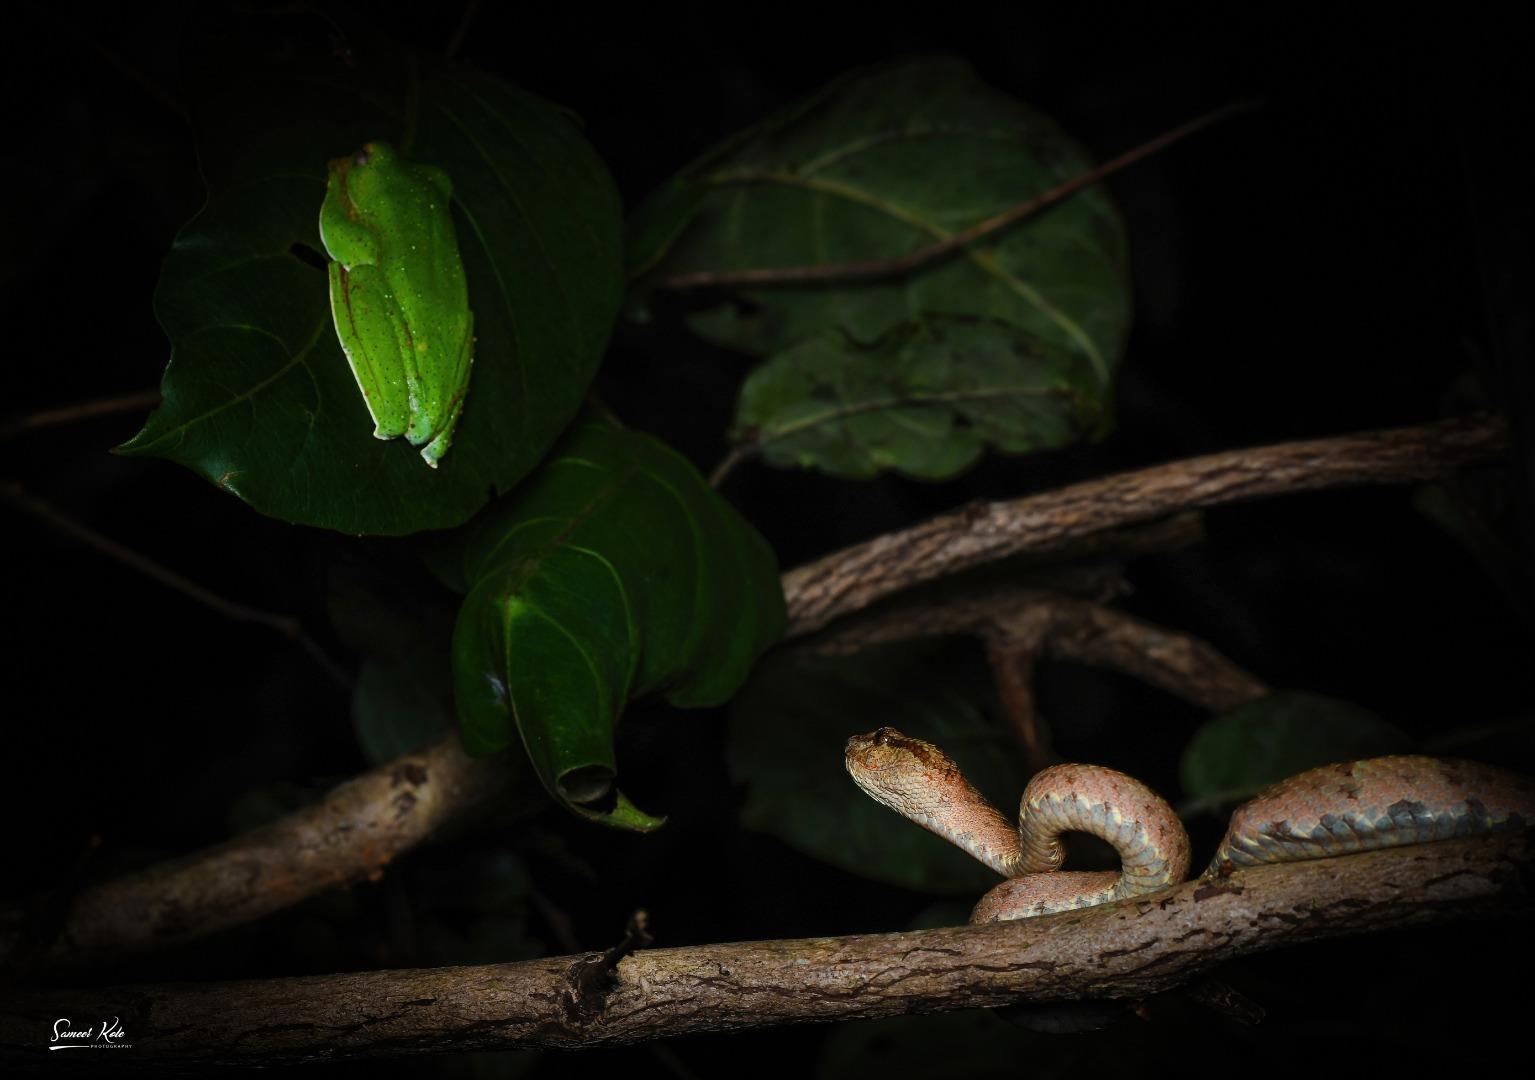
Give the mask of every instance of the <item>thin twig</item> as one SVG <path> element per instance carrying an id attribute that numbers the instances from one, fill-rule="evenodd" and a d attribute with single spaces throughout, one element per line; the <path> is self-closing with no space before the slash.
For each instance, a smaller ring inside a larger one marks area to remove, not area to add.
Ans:
<path id="1" fill-rule="evenodd" d="M 128 82 L 137 87 L 169 113 L 184 121 L 188 119 L 187 111 L 183 103 L 158 82 L 152 79 L 142 70 L 128 63 L 120 53 L 97 40 L 89 40 L 89 47 Z M 72 20 L 64 20 L 73 36 L 80 39 Z"/>
<path id="2" fill-rule="evenodd" d="M 158 390 L 151 390 L 110 398 L 95 400 L 18 416 L 0 425 L 0 438 L 9 438 L 45 427 L 74 423 L 102 416 L 154 408 L 162 398 Z"/>
<path id="3" fill-rule="evenodd" d="M 718 489 L 732 470 L 754 452 L 754 445 L 739 444 L 732 447 L 725 457 L 719 462 L 709 475 L 708 481 L 711 487 Z"/>
<path id="4" fill-rule="evenodd" d="M 1205 114 L 973 226 L 933 244 L 898 257 L 796 266 L 722 271 L 694 271 L 662 279 L 660 287 L 673 290 L 750 285 L 824 283 L 896 277 L 907 274 L 996 233 L 1048 207 L 1167 146 L 1231 116 L 1257 107 L 1255 102 L 1237 101 Z"/>
<path id="5" fill-rule="evenodd" d="M 446 58 L 452 60 L 457 56 L 478 12 L 480 4 L 479 0 L 466 0 L 463 10 L 445 49 Z"/>
<path id="6" fill-rule="evenodd" d="M 101 534 L 28 493 L 17 484 L 7 483 L 0 490 L 0 497 L 58 531 L 70 536 L 119 563 L 177 592 L 232 621 L 255 623 L 281 634 L 300 647 L 344 690 L 351 691 L 352 680 L 342 667 L 328 656 L 306 632 L 298 618 L 252 607 L 226 598 Z"/>
<path id="7" fill-rule="evenodd" d="M 618 984 L 616 972 L 619 962 L 639 949 L 648 946 L 653 940 L 648 930 L 648 913 L 640 909 L 631 915 L 621 941 L 598 956 L 584 957 L 573 964 L 569 972 L 570 994 L 575 1012 L 583 1019 L 590 1020 L 600 1014 L 610 991 Z"/>

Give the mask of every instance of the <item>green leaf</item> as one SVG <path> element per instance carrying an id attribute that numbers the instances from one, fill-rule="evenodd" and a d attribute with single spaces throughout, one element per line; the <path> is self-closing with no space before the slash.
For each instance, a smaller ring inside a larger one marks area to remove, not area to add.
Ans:
<path id="1" fill-rule="evenodd" d="M 270 47 L 270 62 L 250 64 L 247 49 L 224 38 L 210 44 L 212 74 L 192 91 L 199 162 L 209 185 L 209 204 L 178 234 L 156 291 L 155 310 L 173 345 L 162 386 L 163 404 L 120 452 L 178 461 L 272 517 L 356 533 L 402 534 L 460 524 L 534 468 L 577 411 L 602 354 L 622 297 L 620 202 L 603 164 L 563 110 L 495 79 L 463 68 L 418 62 L 369 41 L 345 56 Z M 395 141 L 412 159 L 445 168 L 455 184 L 454 216 L 475 318 L 475 362 L 465 408 L 451 451 L 434 472 L 404 440 L 378 441 L 333 329 L 318 221 L 328 159 L 351 153 L 373 138 Z M 281 22 L 266 17 L 251 34 Z"/>
<path id="2" fill-rule="evenodd" d="M 338 637 L 362 658 L 352 695 L 351 714 L 358 741 L 369 761 L 377 764 L 416 750 L 447 734 L 453 726 L 451 665 L 449 652 L 454 610 L 443 602 L 453 598 L 421 581 L 414 558 L 399 550 L 384 558 L 376 549 L 368 562 L 351 558 L 338 560 L 327 570 L 327 609 Z"/>
<path id="3" fill-rule="evenodd" d="M 591 421 L 578 424 L 516 496 L 493 507 L 469 530 L 462 554 L 463 580 L 471 583 L 454 634 L 455 697 L 466 748 L 473 754 L 490 754 L 520 741 L 549 792 L 578 814 L 624 828 L 645 829 L 661 824 L 616 792 L 613 731 L 628 699 L 658 689 L 676 706 L 720 705 L 734 693 L 760 655 L 783 631 L 784 605 L 773 553 L 755 530 L 702 481 L 690 464 L 652 437 Z"/>
<path id="4" fill-rule="evenodd" d="M 438 684 L 436 664 L 392 663 L 371 657 L 364 660 L 360 668 L 351 703 L 352 719 L 359 743 L 369 761 L 378 764 L 420 749 L 451 730 L 452 718 L 445 686 Z M 437 660 L 435 654 L 422 660 Z"/>
<path id="5" fill-rule="evenodd" d="M 1301 691 L 1280 691 L 1237 707 L 1203 725 L 1185 748 L 1180 767 L 1181 782 L 1190 804 L 1179 809 L 1186 814 L 1244 800 L 1273 783 L 1319 765 L 1411 751 L 1414 743 L 1406 733 L 1355 704 Z"/>
<path id="6" fill-rule="evenodd" d="M 643 289 L 681 273 L 798 266 L 899 257 L 954 235 L 1086 171 L 1093 162 L 1051 120 L 1025 104 L 990 89 L 959 59 L 940 55 L 854 72 L 708 153 L 652 196 L 630 219 L 628 260 Z M 1105 190 L 1094 186 L 957 254 L 904 276 L 833 284 L 748 288 L 691 318 L 694 329 L 711 340 L 756 355 L 770 355 L 830 328 L 866 344 L 907 320 L 935 313 L 1002 320 L 1048 348 L 1084 356 L 1104 393 L 1123 349 L 1130 314 L 1125 239 L 1121 221 Z"/>
<path id="7" fill-rule="evenodd" d="M 936 743 L 956 760 L 973 783 L 1008 815 L 1015 812 L 1026 780 L 1017 747 L 991 712 L 994 695 L 981 650 L 967 640 L 949 639 L 878 647 L 850 657 L 822 658 L 776 655 L 763 663 L 732 706 L 730 762 L 734 780 L 747 786 L 742 818 L 747 827 L 776 836 L 798 850 L 842 869 L 905 888 L 975 897 L 1000 882 L 997 876 L 962 850 L 874 802 L 859 790 L 844 769 L 843 752 L 848 737 L 884 725 Z"/>
<path id="8" fill-rule="evenodd" d="M 770 465 L 812 467 L 842 478 L 864 479 L 890 468 L 921 479 L 946 480 L 973 464 L 987 446 L 1014 454 L 1064 445 L 1097 431 L 1106 419 L 1096 377 L 1083 355 L 1044 344 L 999 321 L 940 316 L 901 324 L 870 345 L 861 345 L 839 330 L 828 330 L 783 351 L 756 368 L 742 387 L 733 437 L 744 447 L 758 449 Z"/>

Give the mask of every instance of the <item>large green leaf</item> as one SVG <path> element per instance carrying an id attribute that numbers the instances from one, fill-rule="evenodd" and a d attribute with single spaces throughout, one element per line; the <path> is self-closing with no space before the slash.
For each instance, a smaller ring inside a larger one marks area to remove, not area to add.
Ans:
<path id="1" fill-rule="evenodd" d="M 629 266 L 645 288 L 680 273 L 807 265 L 898 257 L 954 235 L 1086 171 L 1092 162 L 1051 120 L 1017 100 L 989 89 L 958 59 L 940 55 L 853 73 L 711 151 L 654 194 L 629 221 Z M 954 255 L 900 277 L 806 286 L 751 287 L 692 317 L 693 326 L 705 337 L 756 355 L 769 355 L 830 328 L 867 344 L 908 319 L 937 313 L 985 317 L 1009 324 L 1052 351 L 1065 350 L 1084 356 L 1104 393 L 1127 334 L 1130 307 L 1123 226 L 1107 194 L 1096 186 Z"/>
<path id="2" fill-rule="evenodd" d="M 994 695 L 981 651 L 968 641 L 949 639 L 878 647 L 850 657 L 823 658 L 779 656 L 764 662 L 732 706 L 730 760 L 733 777 L 747 786 L 742 818 L 747 827 L 779 837 L 796 849 L 851 872 L 907 888 L 975 897 L 1000 881 L 995 874 L 954 845 L 918 827 L 865 796 L 844 770 L 843 753 L 847 737 L 885 725 L 938 744 L 960 764 L 968 778 L 1006 813 L 1014 814 L 1026 780 L 1017 747 L 992 712 Z"/>
<path id="3" fill-rule="evenodd" d="M 1358 705 L 1302 691 L 1279 691 L 1235 708 L 1205 723 L 1185 748 L 1180 765 L 1180 779 L 1189 802 L 1181 809 L 1186 814 L 1244 800 L 1273 783 L 1322 764 L 1412 751 L 1413 741 L 1405 732 Z"/>
<path id="4" fill-rule="evenodd" d="M 164 403 L 122 451 L 180 461 L 271 517 L 358 533 L 401 534 L 459 524 L 533 468 L 576 413 L 602 354 L 622 291 L 620 207 L 610 176 L 568 115 L 545 101 L 468 69 L 421 62 L 363 41 L 344 56 L 293 48 L 265 50 L 272 60 L 249 64 L 245 49 L 224 36 L 202 49 L 213 72 L 191 87 L 199 159 L 209 186 L 209 204 L 178 235 L 156 291 L 156 312 L 174 347 L 162 385 Z M 411 158 L 445 168 L 455 184 L 454 216 L 475 318 L 475 363 L 462 421 L 440 469 L 431 470 L 404 440 L 378 441 L 332 326 L 318 221 L 328 159 L 349 154 L 373 138 L 394 141 Z M 313 21 L 265 18 L 252 33 L 275 24 L 314 27 Z"/>
<path id="5" fill-rule="evenodd" d="M 975 462 L 986 446 L 1017 453 L 1063 445 L 1098 430 L 1105 418 L 1097 379 L 1082 353 L 1047 346 L 1002 322 L 941 316 L 899 326 L 870 345 L 859 344 L 840 330 L 829 330 L 791 347 L 757 367 L 742 387 L 733 437 L 741 447 L 758 451 L 770 465 L 815 467 L 836 476 L 860 480 L 891 468 L 918 478 L 939 480 L 952 477 Z"/>
<path id="6" fill-rule="evenodd" d="M 613 730 L 628 699 L 658 689 L 676 706 L 717 706 L 734 693 L 761 652 L 780 635 L 786 614 L 773 554 L 759 534 L 710 488 L 683 458 L 648 436 L 596 422 L 580 423 L 514 497 L 489 509 L 468 532 L 461 557 L 461 579 L 470 586 L 454 634 L 455 697 L 466 747 L 475 755 L 495 752 L 520 741 L 548 790 L 576 813 L 625 828 L 650 828 L 660 822 L 632 806 L 614 786 Z"/>

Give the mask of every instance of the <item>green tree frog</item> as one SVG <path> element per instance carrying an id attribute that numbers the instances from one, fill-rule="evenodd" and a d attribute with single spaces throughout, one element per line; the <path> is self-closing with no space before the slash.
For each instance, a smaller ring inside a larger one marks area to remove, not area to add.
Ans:
<path id="1" fill-rule="evenodd" d="M 473 357 L 473 315 L 469 308 L 466 281 L 450 212 L 452 182 L 442 169 L 405 160 L 390 144 L 374 141 L 354 155 L 331 160 L 320 216 L 320 236 L 328 255 L 331 308 L 338 337 L 375 425 L 374 437 L 388 440 L 403 434 L 433 469 L 448 450 L 465 401 Z"/>

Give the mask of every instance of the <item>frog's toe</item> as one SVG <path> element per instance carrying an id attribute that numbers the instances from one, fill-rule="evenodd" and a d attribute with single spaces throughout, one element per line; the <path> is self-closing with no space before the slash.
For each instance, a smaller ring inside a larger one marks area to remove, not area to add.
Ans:
<path id="1" fill-rule="evenodd" d="M 437 468 L 440 460 L 446 453 L 450 446 L 453 432 L 451 424 L 429 443 L 421 448 L 420 455 L 430 467 Z"/>

